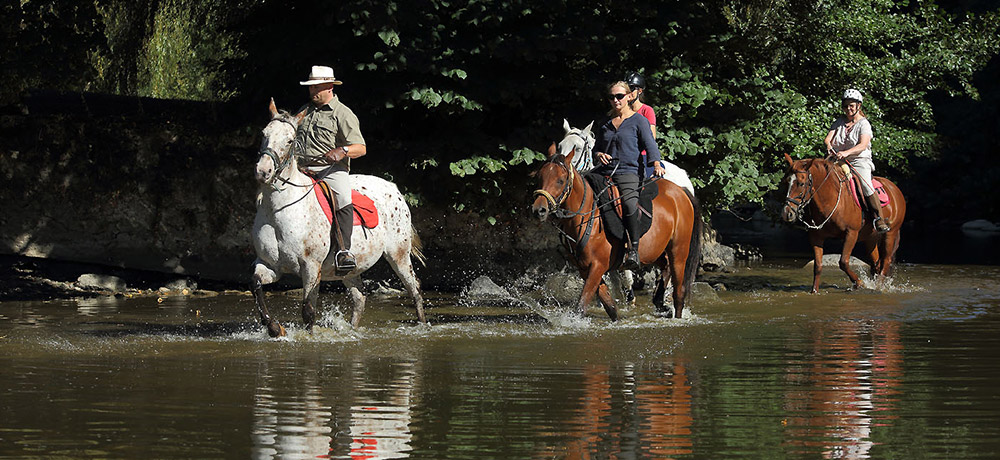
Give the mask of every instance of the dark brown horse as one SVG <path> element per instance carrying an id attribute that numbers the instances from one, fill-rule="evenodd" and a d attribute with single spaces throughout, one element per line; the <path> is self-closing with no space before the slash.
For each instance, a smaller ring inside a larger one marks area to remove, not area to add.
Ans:
<path id="1" fill-rule="evenodd" d="M 820 158 L 795 160 L 785 153 L 789 168 L 786 178 L 789 187 L 781 217 L 787 222 L 801 221 L 808 229 L 809 239 L 814 251 L 814 276 L 812 293 L 818 292 L 820 275 L 822 270 L 823 244 L 827 238 L 844 238 L 844 244 L 838 266 L 849 276 L 855 288 L 861 287 L 860 277 L 850 268 L 849 259 L 858 240 L 865 243 L 865 257 L 871 265 L 873 277 L 880 275 L 880 282 L 891 273 L 891 268 L 900 240 L 900 229 L 905 216 L 906 204 L 902 193 L 894 183 L 882 177 L 876 177 L 883 185 L 890 198 L 890 203 L 882 209 L 883 216 L 891 221 L 890 231 L 882 235 L 876 231 L 870 219 L 865 219 L 862 210 L 852 197 L 846 175 L 835 163 Z"/>
<path id="2" fill-rule="evenodd" d="M 621 264 L 625 250 L 623 241 L 606 236 L 595 200 L 595 192 L 583 177 L 574 170 L 571 162 L 576 152 L 572 150 L 567 156 L 555 154 L 555 144 L 548 150 L 548 159 L 537 172 L 541 188 L 536 190 L 532 210 L 543 222 L 550 214 L 559 219 L 558 226 L 565 236 L 564 240 L 571 260 L 578 267 L 585 283 L 576 308 L 581 317 L 596 293 L 612 321 L 617 319 L 617 309 L 602 276 L 609 270 L 616 268 Z M 685 300 L 692 286 L 700 257 L 700 239 L 702 223 L 697 200 L 685 190 L 666 180 L 657 180 L 658 194 L 653 201 L 652 223 L 648 232 L 642 236 L 638 250 L 642 264 L 655 264 L 662 269 L 653 298 L 657 313 L 670 318 L 671 313 L 664 300 L 667 280 L 673 281 L 674 316 L 682 317 Z"/>

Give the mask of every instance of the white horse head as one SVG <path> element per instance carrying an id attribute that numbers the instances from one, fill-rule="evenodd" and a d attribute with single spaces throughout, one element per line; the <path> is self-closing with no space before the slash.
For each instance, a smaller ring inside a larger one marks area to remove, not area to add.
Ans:
<path id="1" fill-rule="evenodd" d="M 296 169 L 296 161 L 290 147 L 294 141 L 297 128 L 305 114 L 292 115 L 284 111 L 278 111 L 272 98 L 269 107 L 271 115 L 271 120 L 263 130 L 263 137 L 255 170 L 255 177 L 262 184 L 271 185 L 278 176 L 285 170 L 292 171 Z"/>
<path id="2" fill-rule="evenodd" d="M 593 168 L 592 150 L 595 144 L 595 138 L 591 130 L 593 125 L 593 121 L 583 129 L 572 128 L 567 120 L 564 119 L 563 127 L 564 131 L 564 137 L 557 145 L 557 153 L 565 156 L 569 156 L 570 152 L 575 150 L 576 153 L 572 162 L 574 167 L 579 171 L 587 171 Z"/>

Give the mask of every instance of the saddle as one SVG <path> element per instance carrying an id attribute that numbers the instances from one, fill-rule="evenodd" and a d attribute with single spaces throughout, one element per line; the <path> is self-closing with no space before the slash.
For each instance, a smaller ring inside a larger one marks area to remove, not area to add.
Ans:
<path id="1" fill-rule="evenodd" d="M 356 190 L 352 190 L 352 200 L 354 207 L 353 225 L 370 229 L 376 227 L 379 222 L 379 218 L 378 211 L 372 199 Z M 312 178 L 317 199 L 328 221 L 332 226 L 333 220 L 333 215 L 334 199 L 333 194 L 328 184 L 324 181 Z"/>
<path id="2" fill-rule="evenodd" d="M 868 210 L 867 204 L 861 201 L 860 197 L 863 196 L 863 189 L 860 183 L 860 179 L 857 175 L 852 174 L 850 166 L 846 163 L 842 163 L 841 167 L 844 171 L 851 185 L 849 188 L 853 199 L 857 206 L 863 210 Z M 890 198 L 882 183 L 873 177 L 872 180 L 872 186 L 879 199 L 881 207 L 887 206 L 890 202 Z"/>
<path id="3" fill-rule="evenodd" d="M 583 175 L 595 192 L 596 204 L 600 208 L 605 235 L 625 241 L 625 231 L 622 219 L 622 209 L 619 188 L 612 182 L 610 177 L 591 172 Z M 651 212 L 653 199 L 658 195 L 658 188 L 656 183 L 643 181 L 641 185 L 639 192 L 640 236 L 646 233 L 651 226 L 652 218 Z"/>

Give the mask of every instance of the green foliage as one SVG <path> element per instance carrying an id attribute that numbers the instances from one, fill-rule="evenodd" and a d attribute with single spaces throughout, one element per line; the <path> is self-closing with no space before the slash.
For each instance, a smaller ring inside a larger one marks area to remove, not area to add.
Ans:
<path id="1" fill-rule="evenodd" d="M 866 96 L 864 109 L 874 125 L 876 162 L 880 172 L 911 173 L 916 160 L 925 171 L 946 144 L 937 131 L 936 99 L 980 97 L 973 76 L 1000 51 L 1000 14 L 995 4 L 966 12 L 966 2 L 937 3 L 927 0 L 759 0 L 597 2 L 590 0 L 430 0 L 415 2 L 373 0 L 321 1 L 242 0 L 221 5 L 191 0 L 66 2 L 29 0 L 3 3 L 3 37 L 17 52 L 0 55 L 6 76 L 0 85 L 7 102 L 28 88 L 80 89 L 168 98 L 231 100 L 257 110 L 272 95 L 285 107 L 301 104 L 306 96 L 296 82 L 312 64 L 332 65 L 342 80 L 341 98 L 359 114 L 372 154 L 357 163 L 359 171 L 393 177 L 407 192 L 410 203 L 449 202 L 458 210 L 476 210 L 493 217 L 513 214 L 535 187 L 528 175 L 549 142 L 560 136 L 563 117 L 579 128 L 607 113 L 602 91 L 630 70 L 643 71 L 647 81 L 646 99 L 658 114 L 658 142 L 664 155 L 688 170 L 707 209 L 763 200 L 781 177 L 783 152 L 798 158 L 817 155 L 830 124 L 839 114 L 839 96 L 846 87 L 860 88 Z"/>

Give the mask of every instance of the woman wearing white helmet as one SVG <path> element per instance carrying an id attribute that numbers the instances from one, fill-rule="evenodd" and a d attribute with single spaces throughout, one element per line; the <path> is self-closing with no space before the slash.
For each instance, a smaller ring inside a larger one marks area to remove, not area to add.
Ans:
<path id="1" fill-rule="evenodd" d="M 847 89 L 844 94 L 842 100 L 842 109 L 845 117 L 838 118 L 832 125 L 829 132 L 824 141 L 828 154 L 849 163 L 860 177 L 861 186 L 867 202 L 876 216 L 874 222 L 877 231 L 884 233 L 890 230 L 889 219 L 882 216 L 880 203 L 871 182 L 874 165 L 872 161 L 871 141 L 873 137 L 872 127 L 861 109 L 863 98 L 862 94 L 857 89 Z"/>

